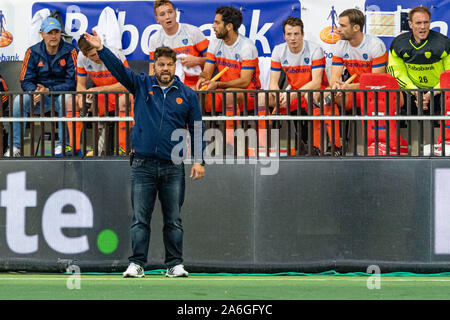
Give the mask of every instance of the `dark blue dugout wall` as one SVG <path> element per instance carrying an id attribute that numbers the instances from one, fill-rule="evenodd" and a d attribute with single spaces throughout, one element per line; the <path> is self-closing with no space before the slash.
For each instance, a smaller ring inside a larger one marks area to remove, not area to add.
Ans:
<path id="1" fill-rule="evenodd" d="M 450 191 L 449 159 L 388 159 L 321 158 L 317 159 L 281 159 L 275 175 L 261 175 L 262 169 L 267 168 L 267 164 L 220 164 L 206 165 L 206 178 L 195 182 L 188 179 L 190 166 L 186 165 L 187 186 L 185 203 L 183 209 L 185 266 L 191 271 L 230 272 L 273 272 L 284 271 L 315 272 L 328 270 L 347 271 L 365 271 L 369 265 L 378 265 L 382 272 L 395 271 L 429 272 L 450 270 L 450 207 L 447 215 L 447 195 Z M 82 271 L 121 272 L 126 266 L 130 250 L 129 229 L 131 213 L 128 160 L 57 160 L 0 160 L 0 270 L 64 271 L 68 265 L 78 265 Z M 148 268 L 162 268 L 164 259 L 161 212 L 158 201 L 153 215 L 152 230 Z M 102 250 L 100 234 L 105 230 L 111 231 L 119 242 L 110 253 Z M 75 239 L 84 239 L 88 248 L 58 248 L 58 244 Z M 20 213 L 18 203 L 27 203 L 22 231 L 18 222 L 11 226 Z M 25 175 L 26 192 L 36 190 L 34 204 L 32 193 L 20 192 L 20 183 Z M 26 243 L 38 245 L 35 251 L 31 245 L 27 252 L 19 252 Z M 14 184 L 7 184 L 8 178 L 16 177 L 15 193 L 11 193 Z M 80 211 L 92 209 L 92 217 Z M 61 203 L 54 200 L 62 193 Z M 13 243 L 22 237 L 27 240 Z M 76 204 L 64 204 L 70 200 Z"/>

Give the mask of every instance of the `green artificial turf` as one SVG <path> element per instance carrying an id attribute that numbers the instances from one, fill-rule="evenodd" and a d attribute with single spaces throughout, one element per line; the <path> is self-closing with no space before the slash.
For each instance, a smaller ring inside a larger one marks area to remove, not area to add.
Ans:
<path id="1" fill-rule="evenodd" d="M 366 276 L 234 276 L 199 275 L 192 274 L 187 278 L 166 278 L 162 275 L 148 275 L 144 278 L 137 279 L 123 278 L 118 274 L 97 275 L 40 274 L 12 274 L 2 273 L 0 277 L 0 300 L 102 300 L 249 300 L 407 300 L 435 300 L 450 299 L 450 277 L 428 277 L 424 276 L 406 277 L 385 277 L 377 278 L 378 282 L 374 278 Z M 379 290 L 375 287 L 379 283 Z"/>

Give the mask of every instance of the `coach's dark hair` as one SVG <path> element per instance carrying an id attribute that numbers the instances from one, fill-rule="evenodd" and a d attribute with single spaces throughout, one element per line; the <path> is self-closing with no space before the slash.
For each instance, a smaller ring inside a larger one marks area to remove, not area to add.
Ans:
<path id="1" fill-rule="evenodd" d="M 363 32 L 365 23 L 365 18 L 363 12 L 357 9 L 345 9 L 339 16 L 339 17 L 343 17 L 347 16 L 351 25 L 359 25 L 360 27 L 360 31 Z"/>
<path id="2" fill-rule="evenodd" d="M 166 57 L 171 58 L 175 63 L 176 61 L 176 55 L 177 55 L 175 51 L 168 47 L 157 47 L 154 54 L 154 59 L 155 63 L 157 61 L 159 57 Z"/>
<path id="3" fill-rule="evenodd" d="M 414 8 L 409 11 L 408 16 L 409 21 L 412 21 L 412 18 L 415 13 L 421 12 L 427 14 L 430 19 L 431 19 L 431 13 L 429 9 L 427 7 L 423 6 L 419 6 Z"/>
<path id="4" fill-rule="evenodd" d="M 282 22 L 283 32 L 284 33 L 286 32 L 285 27 L 286 25 L 295 26 L 300 26 L 301 32 L 303 35 L 304 31 L 304 25 L 301 19 L 299 18 L 293 17 L 289 17 L 284 21 Z"/>
<path id="5" fill-rule="evenodd" d="M 221 15 L 225 25 L 229 24 L 230 22 L 233 26 L 233 31 L 237 32 L 242 23 L 243 19 L 242 14 L 239 10 L 233 7 L 226 6 L 222 6 L 216 9 L 216 14 L 220 14 Z"/>

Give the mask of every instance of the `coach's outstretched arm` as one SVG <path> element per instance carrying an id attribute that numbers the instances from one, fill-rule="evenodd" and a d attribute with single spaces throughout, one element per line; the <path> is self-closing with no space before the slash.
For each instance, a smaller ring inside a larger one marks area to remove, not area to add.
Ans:
<path id="1" fill-rule="evenodd" d="M 84 36 L 87 41 L 93 48 L 97 49 L 98 55 L 112 75 L 131 93 L 134 94 L 136 90 L 139 76 L 130 69 L 125 67 L 121 60 L 116 57 L 110 50 L 101 43 L 101 39 L 93 29 L 93 34 L 85 33 Z"/>

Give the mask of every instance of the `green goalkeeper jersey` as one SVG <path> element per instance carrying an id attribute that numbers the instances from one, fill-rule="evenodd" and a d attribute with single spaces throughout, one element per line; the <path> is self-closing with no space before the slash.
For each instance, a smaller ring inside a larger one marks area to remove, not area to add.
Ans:
<path id="1" fill-rule="evenodd" d="M 450 39 L 435 31 L 431 30 L 427 38 L 419 44 L 415 43 L 414 38 L 411 32 L 404 33 L 396 37 L 391 44 L 389 54 L 387 71 L 395 77 L 400 87 L 404 89 L 414 89 L 421 88 L 423 89 L 440 88 L 440 76 L 443 71 L 450 69 Z"/>

